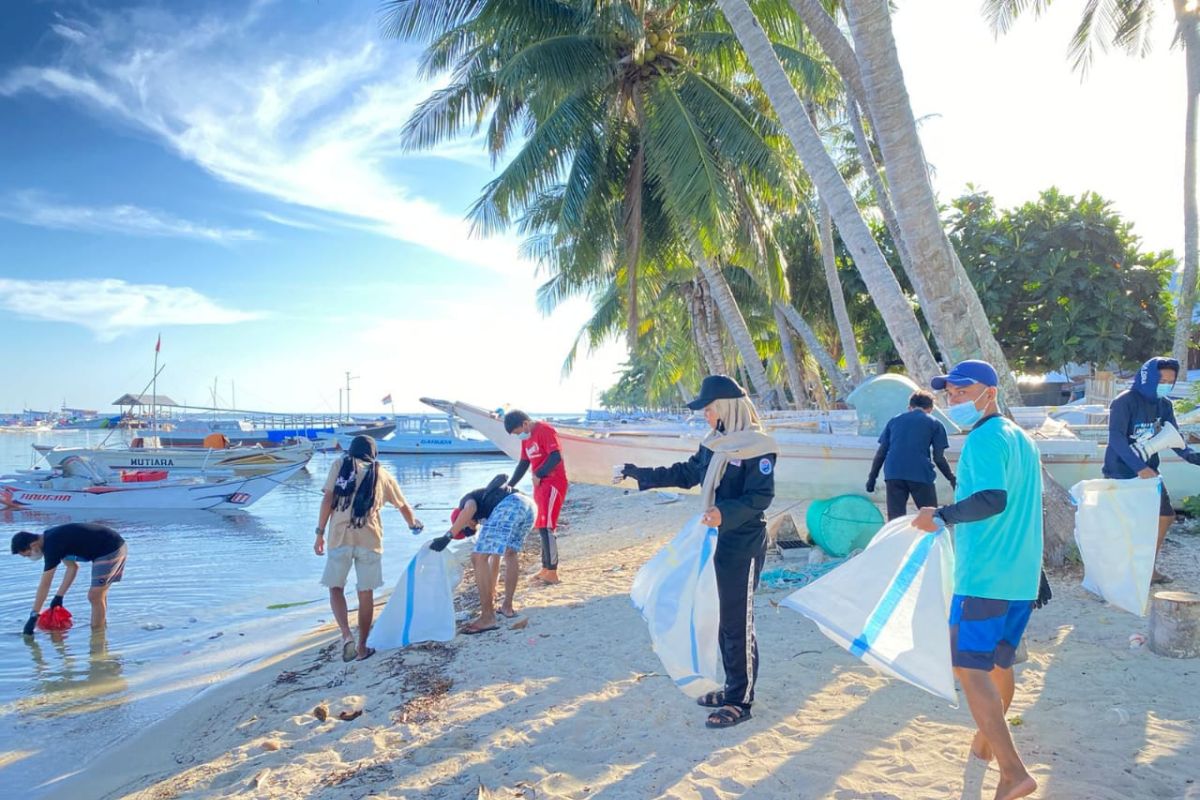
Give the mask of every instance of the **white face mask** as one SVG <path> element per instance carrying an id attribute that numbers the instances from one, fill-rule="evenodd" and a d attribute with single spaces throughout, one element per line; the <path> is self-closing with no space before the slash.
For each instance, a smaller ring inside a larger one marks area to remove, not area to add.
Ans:
<path id="1" fill-rule="evenodd" d="M 528 440 L 531 434 L 528 432 L 522 432 L 517 434 L 518 438 L 523 441 Z"/>

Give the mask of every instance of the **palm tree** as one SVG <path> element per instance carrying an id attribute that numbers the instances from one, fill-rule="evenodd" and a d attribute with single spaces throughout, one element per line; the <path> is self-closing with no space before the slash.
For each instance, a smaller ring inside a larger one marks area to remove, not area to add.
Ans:
<path id="1" fill-rule="evenodd" d="M 516 150 L 471 209 L 475 230 L 487 233 L 516 224 L 531 238 L 527 250 L 552 272 L 568 273 L 561 290 L 589 292 L 608 286 L 611 274 L 624 292 L 623 309 L 632 350 L 636 347 L 646 275 L 668 251 L 684 243 L 758 396 L 769 397 L 772 387 L 752 334 L 719 265 L 733 253 L 739 194 L 788 193 L 793 179 L 776 144 L 775 123 L 735 89 L 741 55 L 736 42 L 706 3 L 659 0 L 556 1 L 552 0 L 388 0 L 387 25 L 394 35 L 427 42 L 422 71 L 429 76 L 449 75 L 449 84 L 421 103 L 404 127 L 405 141 L 413 148 L 426 148 L 462 134 L 485 132 L 487 147 L 496 162 L 505 157 L 511 142 Z"/>
<path id="2" fill-rule="evenodd" d="M 855 255 L 855 263 L 876 302 L 901 357 L 914 379 L 925 382 L 940 371 L 925 340 L 913 310 L 866 224 L 853 197 L 820 139 L 761 25 L 745 0 L 719 0 L 719 4 L 744 49 L 757 77 L 814 184 L 829 207 L 843 239 Z"/>
<path id="3" fill-rule="evenodd" d="M 1200 3 L 1195 0 L 1171 0 L 1177 25 L 1176 40 L 1182 43 L 1185 52 L 1186 96 L 1183 191 L 1184 241 L 1184 268 L 1181 276 L 1173 350 L 1173 355 L 1186 369 L 1200 262 L 1200 208 L 1197 196 L 1197 142 L 1200 107 Z M 1151 44 L 1149 35 L 1157 4 L 1148 0 L 1133 3 L 1126 0 L 1088 0 L 1069 47 L 1069 55 L 1076 70 L 1085 75 L 1093 60 L 1096 48 L 1111 43 L 1134 55 L 1147 55 Z M 1051 5 L 1051 0 L 986 0 L 985 9 L 994 31 L 1004 33 L 1010 30 L 1017 17 L 1027 10 L 1039 15 Z"/>

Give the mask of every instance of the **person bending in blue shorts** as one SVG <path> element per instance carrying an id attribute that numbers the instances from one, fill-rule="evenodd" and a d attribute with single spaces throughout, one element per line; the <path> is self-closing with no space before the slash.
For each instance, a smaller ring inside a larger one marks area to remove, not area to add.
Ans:
<path id="1" fill-rule="evenodd" d="M 515 617 L 513 602 L 519 575 L 519 554 L 526 536 L 532 528 L 535 520 L 535 507 L 531 500 L 508 484 L 508 475 L 499 474 L 487 486 L 466 494 L 451 515 L 451 527 L 447 534 L 434 540 L 430 546 L 437 551 L 443 550 L 451 540 L 465 538 L 479 531 L 471 557 L 480 601 L 480 615 L 459 629 L 463 634 L 476 634 L 498 629 L 494 599 L 502 558 L 505 571 L 505 595 L 498 613 L 507 618 Z"/>
<path id="2" fill-rule="evenodd" d="M 949 618 L 952 662 L 977 727 L 971 753 L 986 761 L 995 756 L 1001 773 L 994 800 L 1012 800 L 1032 794 L 1038 788 L 1015 747 L 1005 716 L 1015 690 L 1013 668 L 1015 654 L 1039 594 L 1043 546 L 1042 483 L 1038 450 L 1028 435 L 998 412 L 998 377 L 992 365 L 982 361 L 963 361 L 946 375 L 933 378 L 932 388 L 946 391 L 950 405 L 947 414 L 959 427 L 969 430 L 959 463 L 956 502 L 939 508 L 923 507 L 913 523 L 918 529 L 933 532 L 945 525 L 955 525 L 955 586 Z"/>

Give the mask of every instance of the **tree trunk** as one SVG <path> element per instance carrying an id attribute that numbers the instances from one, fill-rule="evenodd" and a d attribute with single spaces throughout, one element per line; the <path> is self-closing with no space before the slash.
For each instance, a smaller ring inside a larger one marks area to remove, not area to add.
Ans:
<path id="1" fill-rule="evenodd" d="M 914 290 L 947 364 L 967 358 L 984 358 L 995 366 L 1001 378 L 1003 396 L 1010 406 L 1021 402 L 1016 382 L 976 293 L 955 255 L 943 228 L 897 54 L 891 24 L 888 0 L 846 0 L 844 6 L 865 91 L 874 133 L 881 149 L 903 241 L 912 259 Z"/>
<path id="2" fill-rule="evenodd" d="M 832 223 L 828 208 L 818 192 L 818 223 L 820 238 L 821 257 L 839 336 L 852 381 L 856 385 L 865 380 L 861 364 L 853 327 L 848 313 L 843 290 L 837 271 Z"/>
<path id="3" fill-rule="evenodd" d="M 708 258 L 697 244 L 693 249 L 693 257 L 711 292 L 712 298 L 739 355 L 750 381 L 748 389 L 764 408 L 774 408 L 774 393 L 744 318 L 729 286 L 718 265 Z"/>
<path id="4" fill-rule="evenodd" d="M 794 331 L 799 335 L 809 353 L 817 362 L 828 377 L 835 393 L 841 397 L 847 396 L 852 388 L 828 350 L 821 342 L 810 325 L 794 307 L 786 303 L 778 302 L 774 305 L 776 312 L 781 314 Z"/>
<path id="5" fill-rule="evenodd" d="M 847 110 L 862 165 L 875 194 L 877 204 L 896 249 L 905 272 L 912 282 L 913 267 L 910 256 L 903 240 L 902 234 L 889 193 L 874 158 L 874 154 L 859 112 L 859 102 L 853 95 L 847 93 Z"/>
<path id="6" fill-rule="evenodd" d="M 788 382 L 795 406 L 800 407 L 803 402 L 803 395 L 805 388 L 796 354 L 791 331 L 781 310 L 777 307 L 773 310 Z"/>
<path id="7" fill-rule="evenodd" d="M 1184 591 L 1157 591 L 1152 594 L 1151 603 L 1149 644 L 1151 651 L 1158 655 L 1174 658 L 1200 658 L 1200 595 Z"/>
<path id="8" fill-rule="evenodd" d="M 698 282 L 703 290 L 701 301 L 705 316 L 705 334 L 713 354 L 714 364 L 719 369 L 712 374 L 730 375 L 730 365 L 726 355 L 725 339 L 723 329 L 715 303 L 712 296 L 712 292 L 702 275 L 698 275 Z"/>
<path id="9" fill-rule="evenodd" d="M 1075 550 L 1074 531 L 1075 509 L 1067 490 L 1058 483 L 1043 466 L 1042 470 L 1043 488 L 1043 563 L 1048 568 L 1061 567 Z"/>
<path id="10" fill-rule="evenodd" d="M 728 374 L 728 369 L 719 340 L 719 328 L 715 326 L 710 316 L 707 298 L 707 286 L 699 275 L 692 283 L 691 292 L 688 299 L 692 320 L 692 333 L 708 374 Z"/>
<path id="11" fill-rule="evenodd" d="M 758 78 L 809 175 L 829 206 L 830 212 L 881 315 L 896 348 L 913 379 L 920 384 L 925 384 L 940 371 L 926 342 L 915 314 L 861 215 L 854 198 L 827 152 L 765 34 L 745 0 L 719 0 L 719 4 L 748 56 Z"/>
<path id="12" fill-rule="evenodd" d="M 1197 173 L 1197 128 L 1200 99 L 1200 11 L 1185 12 L 1183 0 L 1175 0 L 1177 18 L 1185 52 L 1187 97 L 1185 121 L 1184 195 L 1184 265 L 1180 281 L 1180 295 L 1174 340 L 1173 353 L 1186 377 L 1191 330 L 1196 298 L 1198 263 L 1200 259 L 1200 230 L 1198 224 Z"/>

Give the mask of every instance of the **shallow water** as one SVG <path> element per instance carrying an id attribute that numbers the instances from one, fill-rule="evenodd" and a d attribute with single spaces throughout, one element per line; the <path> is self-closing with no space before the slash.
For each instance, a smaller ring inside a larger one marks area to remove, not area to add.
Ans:
<path id="1" fill-rule="evenodd" d="M 75 627 L 61 634 L 37 633 L 32 640 L 20 635 L 41 573 L 37 565 L 17 556 L 0 557 L 0 797 L 29 797 L 48 781 L 79 768 L 108 746 L 177 708 L 215 680 L 235 675 L 261 656 L 280 650 L 308 630 L 331 619 L 325 589 L 318 584 L 324 561 L 311 551 L 323 480 L 336 455 L 318 454 L 305 469 L 243 513 L 153 511 L 71 517 L 61 513 L 0 512 L 0 546 L 6 548 L 12 534 L 23 529 L 36 531 L 69 521 L 92 521 L 110 525 L 126 539 L 130 551 L 124 579 L 109 591 L 109 629 L 96 637 L 89 630 L 86 591 L 89 566 L 84 564 L 64 604 L 75 616 Z M 384 578 L 389 588 L 418 542 L 445 531 L 451 503 L 512 465 L 504 457 L 460 456 L 381 456 L 398 479 L 410 503 L 432 507 L 416 512 L 427 528 L 423 537 L 413 537 L 397 510 L 385 509 Z M 34 466 L 32 442 L 77 446 L 100 441 L 98 434 L 67 433 L 0 434 L 0 473 Z M 300 604 L 271 610 L 269 605 Z"/>

